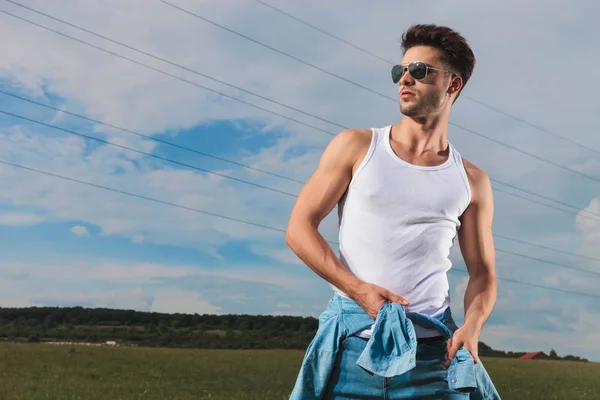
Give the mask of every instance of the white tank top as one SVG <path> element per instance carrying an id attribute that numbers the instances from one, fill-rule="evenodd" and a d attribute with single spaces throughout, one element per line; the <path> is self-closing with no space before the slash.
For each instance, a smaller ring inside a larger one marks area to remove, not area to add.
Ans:
<path id="1" fill-rule="evenodd" d="M 338 205 L 340 261 L 361 280 L 381 286 L 411 301 L 406 310 L 421 313 L 434 317 L 442 313 L 450 304 L 449 284 L 447 274 L 452 265 L 448 256 L 460 225 L 459 218 L 470 202 L 471 194 L 469 184 L 460 154 L 450 143 L 448 160 L 440 166 L 418 166 L 404 161 L 395 154 L 390 143 L 390 126 L 384 128 L 372 129 L 372 139 L 368 152 L 353 177 L 345 194 Z M 417 337 L 427 337 L 439 335 L 436 330 L 428 330 L 415 326 Z M 369 337 L 370 329 L 361 333 L 362 337 Z M 334 290 L 345 296 L 341 290 L 333 286 Z"/>

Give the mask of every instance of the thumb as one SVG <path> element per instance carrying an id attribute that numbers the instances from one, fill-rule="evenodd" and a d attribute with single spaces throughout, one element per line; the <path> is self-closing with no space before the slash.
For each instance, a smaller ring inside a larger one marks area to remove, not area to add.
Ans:
<path id="1" fill-rule="evenodd" d="M 457 352 L 461 346 L 463 344 L 458 340 L 453 340 L 452 338 L 448 340 L 448 349 L 447 358 L 444 364 L 447 368 L 451 364 Z"/>

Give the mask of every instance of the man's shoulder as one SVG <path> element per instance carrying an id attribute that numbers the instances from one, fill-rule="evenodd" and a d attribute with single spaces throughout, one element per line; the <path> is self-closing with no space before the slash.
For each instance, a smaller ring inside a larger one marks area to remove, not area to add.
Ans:
<path id="1" fill-rule="evenodd" d="M 478 198 L 480 194 L 485 194 L 491 191 L 491 181 L 489 177 L 485 171 L 470 161 L 463 157 L 462 159 L 465 170 L 474 195 L 473 198 Z"/>
<path id="2" fill-rule="evenodd" d="M 344 160 L 353 163 L 356 158 L 367 152 L 372 140 L 372 129 L 345 129 L 339 133 L 333 138 L 328 146 L 327 152 L 333 155 L 341 157 Z"/>
<path id="3" fill-rule="evenodd" d="M 372 135 L 372 129 L 363 129 L 357 128 L 355 129 L 346 129 L 337 134 L 334 140 L 340 142 L 340 144 L 348 145 L 359 146 L 369 145 L 371 141 Z"/>
<path id="4" fill-rule="evenodd" d="M 474 180 L 474 182 L 479 182 L 489 180 L 487 173 L 483 169 L 479 167 L 469 160 L 463 157 L 462 159 L 466 171 L 469 178 Z"/>

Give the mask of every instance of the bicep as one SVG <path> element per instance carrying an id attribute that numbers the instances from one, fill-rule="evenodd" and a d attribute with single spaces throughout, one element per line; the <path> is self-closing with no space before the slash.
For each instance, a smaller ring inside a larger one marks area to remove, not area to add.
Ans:
<path id="1" fill-rule="evenodd" d="M 481 274 L 495 274 L 495 253 L 492 229 L 494 209 L 492 189 L 488 178 L 486 176 L 474 185 L 474 200 L 467 208 L 462 217 L 462 223 L 459 233 L 459 242 L 461 251 L 470 276 L 475 276 Z"/>
<path id="2" fill-rule="evenodd" d="M 352 177 L 353 159 L 351 155 L 351 144 L 348 137 L 339 136 L 335 138 L 327 147 L 323 153 L 317 169 L 305 184 L 300 193 L 293 208 L 290 218 L 290 223 L 297 222 L 305 222 L 317 225 L 330 213 L 345 192 Z"/>

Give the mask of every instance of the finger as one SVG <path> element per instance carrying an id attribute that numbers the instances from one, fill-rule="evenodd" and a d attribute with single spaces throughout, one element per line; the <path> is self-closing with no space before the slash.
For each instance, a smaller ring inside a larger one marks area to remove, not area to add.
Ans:
<path id="1" fill-rule="evenodd" d="M 451 344 L 452 340 L 451 338 L 446 340 L 446 348 L 445 359 L 442 363 L 443 366 L 447 368 L 448 368 L 450 363 L 448 361 L 448 355 L 450 352 Z"/>
<path id="2" fill-rule="evenodd" d="M 475 350 L 470 352 L 473 358 L 475 364 L 479 363 L 478 351 L 477 349 Z"/>
<path id="3" fill-rule="evenodd" d="M 448 352 L 447 359 L 444 364 L 448 367 L 452 362 L 458 350 L 462 345 L 463 344 L 459 341 L 451 341 Z"/>
<path id="4" fill-rule="evenodd" d="M 410 302 L 402 297 L 391 292 L 386 290 L 383 294 L 385 298 L 403 305 L 406 306 L 410 304 Z"/>

